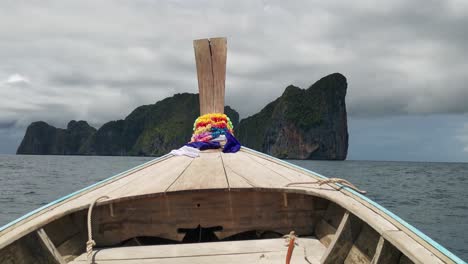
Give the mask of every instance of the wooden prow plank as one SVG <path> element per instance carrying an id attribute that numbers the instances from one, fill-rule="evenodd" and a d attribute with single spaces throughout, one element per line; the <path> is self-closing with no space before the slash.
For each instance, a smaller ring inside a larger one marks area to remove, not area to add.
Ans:
<path id="1" fill-rule="evenodd" d="M 227 44 L 226 38 L 212 38 L 210 39 L 206 39 L 194 40 L 194 47 L 198 81 L 200 106 L 200 115 L 211 113 L 224 113 L 225 82 L 226 70 Z"/>

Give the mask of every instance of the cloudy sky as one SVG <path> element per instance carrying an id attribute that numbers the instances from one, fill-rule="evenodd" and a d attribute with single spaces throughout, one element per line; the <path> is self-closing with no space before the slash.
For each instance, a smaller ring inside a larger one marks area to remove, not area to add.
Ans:
<path id="1" fill-rule="evenodd" d="M 83 119 L 97 127 L 106 121 L 123 118 L 136 106 L 152 103 L 178 92 L 197 92 L 197 87 L 192 40 L 207 37 L 226 36 L 228 40 L 228 56 L 226 101 L 245 117 L 258 111 L 268 102 L 279 96 L 287 85 L 292 84 L 305 88 L 328 73 L 339 72 L 347 77 L 349 86 L 347 98 L 350 138 L 349 159 L 443 161 L 468 161 L 468 4 L 466 0 L 310 1 L 230 1 L 82 0 L 78 1 L 50 0 L 3 0 L 0 5 L 0 153 L 14 153 L 29 123 L 36 120 L 43 120 L 62 128 L 71 119 Z"/>

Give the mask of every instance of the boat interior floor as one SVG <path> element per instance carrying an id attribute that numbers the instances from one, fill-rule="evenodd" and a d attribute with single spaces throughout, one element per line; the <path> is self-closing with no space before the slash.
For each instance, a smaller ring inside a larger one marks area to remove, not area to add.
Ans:
<path id="1" fill-rule="evenodd" d="M 70 263 L 77 264 L 91 263 L 100 264 L 121 264 L 126 263 L 133 264 L 140 263 L 145 264 L 150 263 L 171 264 L 180 263 L 180 264 L 191 263 L 284 263 L 286 259 L 288 248 L 284 238 L 277 238 L 273 239 L 248 240 L 236 241 L 212 242 L 169 245 L 139 246 L 95 249 L 92 253 L 89 260 L 86 253 L 82 254 Z M 327 249 L 316 237 L 298 237 L 296 242 L 291 259 L 291 263 L 320 263 L 320 259 Z"/>

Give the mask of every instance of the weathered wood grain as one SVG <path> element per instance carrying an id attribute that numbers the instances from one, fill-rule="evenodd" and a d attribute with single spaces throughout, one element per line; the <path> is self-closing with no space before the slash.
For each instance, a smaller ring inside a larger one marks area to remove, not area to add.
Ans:
<path id="1" fill-rule="evenodd" d="M 214 101 L 213 86 L 214 82 L 213 77 L 213 71 L 210 44 L 208 39 L 201 39 L 199 40 L 194 40 L 193 44 L 194 48 L 196 65 L 198 82 L 199 89 L 200 111 L 200 115 L 209 113 L 213 113 L 214 107 Z"/>
<path id="2" fill-rule="evenodd" d="M 210 39 L 202 39 L 194 41 L 194 47 L 198 81 L 199 87 L 200 109 L 200 113 L 201 115 L 209 113 L 224 113 L 225 82 L 226 74 L 227 43 L 226 38 L 212 38 Z"/>
<path id="3" fill-rule="evenodd" d="M 32 232 L 34 233 L 29 234 L 21 239 L 0 250 L 0 263 L 5 264 L 32 264 L 30 263 L 39 264 L 61 264 L 51 253 L 45 245 L 44 245 L 36 232 Z"/>
<path id="4" fill-rule="evenodd" d="M 333 240 L 322 257 L 321 262 L 326 264 L 343 263 L 345 260 L 361 230 L 362 225 L 362 221 L 353 215 L 348 212 L 346 212 L 343 217 L 337 230 Z"/>
<path id="5" fill-rule="evenodd" d="M 36 230 L 39 239 L 42 243 L 45 248 L 47 248 L 52 257 L 55 261 L 57 263 L 62 264 L 66 264 L 66 262 L 58 251 L 54 244 L 50 239 L 44 230 L 42 228 L 37 231 Z"/>
<path id="6" fill-rule="evenodd" d="M 409 260 L 415 263 L 444 263 L 443 261 L 437 258 L 429 251 L 423 246 L 415 241 L 410 237 L 402 231 L 389 231 L 382 234 L 383 238 L 400 250 L 405 257 L 400 258 L 400 263 L 411 263 L 407 261 Z"/>
<path id="7" fill-rule="evenodd" d="M 288 194 L 288 207 L 284 206 L 283 194 L 279 192 L 258 192 L 250 190 L 225 191 L 217 190 L 199 190 L 192 192 L 169 192 L 164 195 L 114 203 L 114 217 L 110 216 L 107 206 L 98 206 L 93 212 L 94 216 L 93 227 L 95 231 L 93 236 L 98 246 L 109 246 L 134 237 L 143 236 L 154 236 L 181 241 L 184 235 L 177 232 L 178 228 L 194 228 L 199 225 L 203 227 L 222 226 L 223 230 L 215 234 L 221 239 L 243 232 L 255 230 L 267 230 L 286 234 L 293 230 L 300 235 L 312 235 L 314 228 L 314 219 L 318 219 L 323 214 L 323 210 L 315 211 L 316 201 L 321 199 L 299 194 Z"/>
<path id="8" fill-rule="evenodd" d="M 228 188 L 227 178 L 221 157 L 221 152 L 212 152 L 210 153 L 201 153 L 202 157 L 193 159 L 190 165 L 174 182 L 168 189 L 167 191 L 171 191 L 203 189 L 221 189 Z"/>
<path id="9" fill-rule="evenodd" d="M 377 244 L 376 251 L 373 258 L 371 262 L 371 264 L 396 264 L 398 263 L 401 256 L 401 252 L 392 245 L 381 236 L 378 243 Z"/>
<path id="10" fill-rule="evenodd" d="M 351 264 L 356 263 L 365 264 L 370 263 L 376 251 L 376 247 L 378 243 L 380 236 L 377 232 L 364 223 L 362 229 L 353 245 L 352 246 L 344 262 L 346 264 Z"/>
<path id="11" fill-rule="evenodd" d="M 111 261 L 118 261 L 115 263 L 121 263 L 127 261 L 134 263 L 142 262 L 151 260 L 155 263 L 283 263 L 286 257 L 287 247 L 284 246 L 284 239 L 266 239 L 262 240 L 254 240 L 227 242 L 203 243 L 176 245 L 129 247 L 106 249 L 99 250 L 94 252 L 94 260 L 98 263 L 114 263 Z M 308 251 L 300 250 L 294 251 L 292 258 L 292 263 L 309 263 L 305 261 L 305 252 L 307 255 L 308 259 L 316 261 L 318 256 L 322 254 L 325 249 L 321 243 L 313 238 L 298 238 L 299 245 L 307 247 Z M 83 254 L 71 263 L 86 263 L 86 254 Z"/>
<path id="12" fill-rule="evenodd" d="M 336 228 L 330 225 L 329 223 L 322 219 L 320 219 L 317 224 L 315 230 L 315 234 L 322 244 L 327 247 L 329 246 L 334 237 L 336 232 Z"/>
<path id="13" fill-rule="evenodd" d="M 213 71 L 213 112 L 218 113 L 224 113 L 225 91 L 226 68 L 227 50 L 227 42 L 226 38 L 210 38 L 209 42 L 210 42 L 211 55 Z"/>

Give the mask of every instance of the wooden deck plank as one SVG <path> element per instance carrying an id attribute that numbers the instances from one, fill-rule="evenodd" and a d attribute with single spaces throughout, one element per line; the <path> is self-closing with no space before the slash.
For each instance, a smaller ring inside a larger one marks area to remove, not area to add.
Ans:
<path id="1" fill-rule="evenodd" d="M 274 173 L 270 170 L 261 164 L 252 160 L 252 158 L 247 154 L 243 152 L 239 152 L 234 155 L 223 155 L 224 165 L 231 170 L 231 171 L 245 179 L 256 187 L 282 187 L 290 182 L 288 179 L 281 175 Z"/>
<path id="2" fill-rule="evenodd" d="M 199 158 L 195 158 L 190 165 L 174 183 L 169 187 L 167 191 L 193 190 L 194 189 L 207 189 L 228 188 L 226 176 L 221 158 L 220 152 L 211 152 L 205 153 L 201 152 Z"/>
<path id="3" fill-rule="evenodd" d="M 226 158 L 225 156 L 228 155 L 234 155 L 232 154 L 221 153 L 221 157 L 223 162 L 223 164 L 228 182 L 229 188 L 251 188 L 255 186 L 253 183 L 249 182 L 249 180 L 234 172 L 230 167 L 226 166 L 225 162 Z"/>
<path id="4" fill-rule="evenodd" d="M 300 172 L 296 170 L 292 170 L 284 165 L 274 161 L 275 160 L 265 159 L 265 158 L 253 155 L 249 155 L 250 158 L 255 161 L 261 164 L 266 168 L 273 172 L 272 173 L 281 175 L 286 178 L 291 182 L 307 182 L 314 181 L 315 179 L 309 175 Z"/>
<path id="5" fill-rule="evenodd" d="M 285 259 L 285 253 L 281 252 L 267 252 L 265 253 L 251 253 L 231 255 L 198 256 L 194 257 L 174 258 L 150 259 L 124 260 L 97 260 L 91 263 L 96 264 L 212 264 L 216 263 L 231 264 L 261 264 L 284 263 Z M 298 264 L 319 264 L 319 262 L 307 262 L 300 254 L 302 253 L 296 253 L 292 258 L 291 263 Z M 80 261 L 75 261 L 70 264 L 87 264 L 90 262 Z"/>
<path id="6" fill-rule="evenodd" d="M 194 159 L 186 156 L 176 156 L 159 165 L 141 172 L 133 178 L 132 182 L 126 185 L 112 191 L 107 194 L 110 198 L 118 198 L 164 192 L 171 186 Z"/>
<path id="7" fill-rule="evenodd" d="M 230 168 L 225 168 L 225 171 L 228 179 L 229 187 L 230 188 L 253 188 L 254 186 L 254 184 L 250 183 L 248 180 L 237 174 Z"/>
<path id="8" fill-rule="evenodd" d="M 199 243 L 191 244 L 148 246 L 126 247 L 104 249 L 93 251 L 93 258 L 96 263 L 115 263 L 139 263 L 156 263 L 193 263 L 255 263 L 258 261 L 265 261 L 264 263 L 276 262 L 280 263 L 285 261 L 287 249 L 284 243 L 284 239 L 264 239 L 262 240 L 250 240 L 226 242 Z M 293 252 L 292 263 L 308 263 L 305 259 L 306 254 L 309 261 L 313 263 L 317 263 L 321 255 L 325 251 L 325 247 L 315 238 L 298 238 L 298 248 Z M 70 263 L 86 263 L 87 257 L 85 253 Z M 306 246 L 306 250 L 302 249 Z"/>

